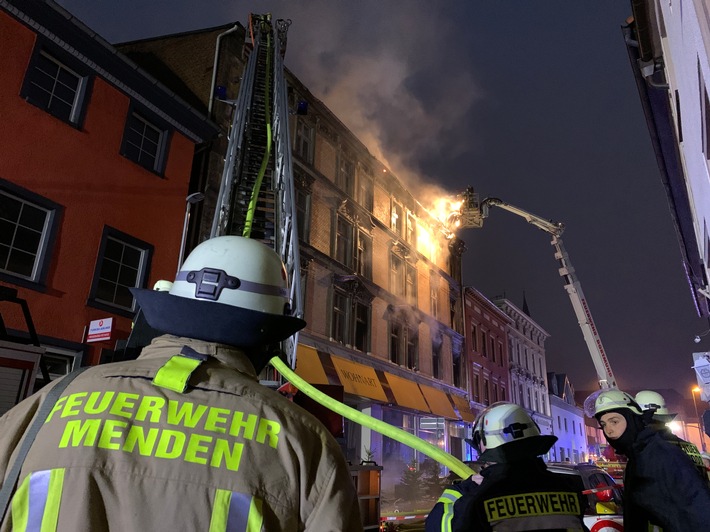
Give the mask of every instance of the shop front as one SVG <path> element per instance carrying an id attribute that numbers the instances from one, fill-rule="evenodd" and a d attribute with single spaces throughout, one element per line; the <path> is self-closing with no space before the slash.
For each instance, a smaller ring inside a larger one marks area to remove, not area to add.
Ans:
<path id="1" fill-rule="evenodd" d="M 445 389 L 445 385 L 381 360 L 369 358 L 341 347 L 314 341 L 302 336 L 298 347 L 296 372 L 315 387 L 342 387 L 343 402 L 347 405 L 395 427 L 410 433 L 460 459 L 470 459 L 470 450 L 464 439 L 474 418 L 467 399 L 455 388 Z M 424 502 L 428 505 L 430 496 L 441 494 L 435 479 L 445 479 L 449 472 L 421 452 L 359 424 L 344 418 L 342 435 L 338 438 L 348 461 L 352 464 L 359 464 L 363 461 L 373 461 L 383 467 L 381 480 L 382 484 L 383 512 L 389 508 L 397 510 Z"/>

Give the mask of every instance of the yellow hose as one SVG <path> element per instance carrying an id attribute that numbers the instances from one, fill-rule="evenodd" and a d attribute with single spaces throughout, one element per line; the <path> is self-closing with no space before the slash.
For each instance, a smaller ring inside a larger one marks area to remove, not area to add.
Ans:
<path id="1" fill-rule="evenodd" d="M 279 357 L 273 357 L 269 363 L 277 370 L 293 385 L 308 396 L 324 406 L 348 419 L 406 445 L 426 455 L 447 467 L 462 478 L 467 478 L 475 474 L 473 470 L 456 458 L 437 447 L 405 431 L 341 403 L 316 389 L 299 376 L 285 363 Z"/>

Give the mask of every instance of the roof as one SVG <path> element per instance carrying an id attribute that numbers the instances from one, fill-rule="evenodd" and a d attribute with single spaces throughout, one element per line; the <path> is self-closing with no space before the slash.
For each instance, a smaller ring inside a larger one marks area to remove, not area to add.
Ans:
<path id="1" fill-rule="evenodd" d="M 170 90 L 119 52 L 99 35 L 89 28 L 63 8 L 51 0 L 0 0 L 0 8 L 8 13 L 30 29 L 57 44 L 109 83 L 147 107 L 195 143 L 204 142 L 214 137 L 218 132 L 217 126 Z"/>

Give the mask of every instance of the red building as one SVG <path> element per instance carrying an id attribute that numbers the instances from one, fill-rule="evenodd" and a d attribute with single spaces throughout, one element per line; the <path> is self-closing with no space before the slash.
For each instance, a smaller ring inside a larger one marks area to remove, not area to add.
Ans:
<path id="1" fill-rule="evenodd" d="M 497 401 L 511 400 L 509 378 L 508 330 L 512 322 L 508 316 L 475 288 L 466 287 L 464 291 L 464 323 L 466 334 L 466 351 L 470 374 L 472 400 L 480 409 Z"/>
<path id="2" fill-rule="evenodd" d="M 150 287 L 157 279 L 175 277 L 195 146 L 211 139 L 217 133 L 217 127 L 115 50 L 110 45 L 53 2 L 33 0 L 9 0 L 0 5 L 0 259 L 0 309 L 6 337 L 27 338 L 27 327 L 19 307 L 2 300 L 15 296 L 26 301 L 54 376 L 76 367 L 110 359 L 117 343 L 127 339 L 136 308 L 129 287 Z M 109 340 L 87 344 L 90 321 L 111 319 Z"/>

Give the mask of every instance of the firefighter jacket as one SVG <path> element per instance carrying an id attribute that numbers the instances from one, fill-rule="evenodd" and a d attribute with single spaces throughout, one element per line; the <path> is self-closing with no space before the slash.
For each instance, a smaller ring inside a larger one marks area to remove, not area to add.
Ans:
<path id="1" fill-rule="evenodd" d="M 683 532 L 707 529 L 710 522 L 710 490 L 705 479 L 700 477 L 692 461 L 680 447 L 665 440 L 662 434 L 652 428 L 645 428 L 638 434 L 629 454 L 624 477 L 624 528 L 630 531 L 651 529 L 649 524 L 662 527 L 663 532 Z"/>
<path id="2" fill-rule="evenodd" d="M 587 506 L 587 498 L 581 494 L 583 490 L 581 479 L 575 476 L 550 473 L 540 458 L 523 460 L 502 464 L 494 464 L 482 470 L 483 481 L 478 485 L 470 479 L 455 484 L 444 492 L 426 520 L 426 532 L 463 532 L 537 530 L 588 531 L 583 522 L 583 516 Z"/>
<path id="3" fill-rule="evenodd" d="M 697 447 L 692 443 L 682 439 L 677 436 L 663 423 L 662 427 L 655 427 L 660 433 L 663 439 L 680 448 L 692 461 L 701 479 L 708 481 L 707 470 L 704 464 L 700 452 Z"/>
<path id="4" fill-rule="evenodd" d="M 209 531 L 362 531 L 355 488 L 338 443 L 314 416 L 258 382 L 252 364 L 242 352 L 223 345 L 166 335 L 155 339 L 136 360 L 96 366 L 79 375 L 62 394 L 38 434 L 25 461 L 1 531 Z M 46 392 L 46 388 L 18 405 L 0 419 L 0 478 L 5 478 L 22 437 Z"/>

